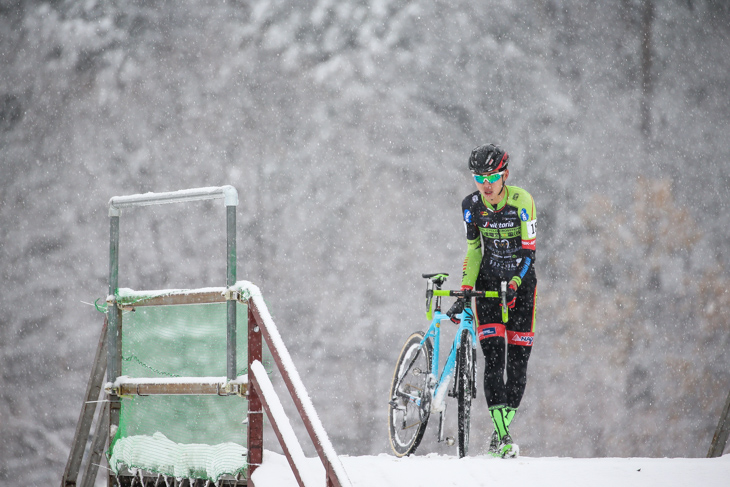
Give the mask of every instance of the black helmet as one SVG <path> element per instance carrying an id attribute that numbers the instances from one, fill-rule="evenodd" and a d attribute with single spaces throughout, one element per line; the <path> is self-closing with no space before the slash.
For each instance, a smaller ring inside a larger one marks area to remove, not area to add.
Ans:
<path id="1" fill-rule="evenodd" d="M 483 174 L 494 171 L 502 171 L 508 168 L 509 155 L 497 146 L 493 144 L 486 144 L 473 149 L 469 158 L 469 168 L 472 173 L 477 174 Z"/>

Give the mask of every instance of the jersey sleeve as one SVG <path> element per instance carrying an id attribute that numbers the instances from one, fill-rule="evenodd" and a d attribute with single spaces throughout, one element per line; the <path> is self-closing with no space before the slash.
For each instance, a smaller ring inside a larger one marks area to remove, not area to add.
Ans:
<path id="1" fill-rule="evenodd" d="M 533 199 L 529 194 L 525 193 L 525 197 L 520 198 L 521 204 L 519 208 L 519 212 L 521 223 L 521 244 L 522 248 L 520 252 L 521 262 L 518 273 L 512 279 L 520 286 L 523 279 L 532 268 L 534 268 L 536 251 L 536 241 L 537 237 L 536 226 L 537 217 L 535 204 Z"/>
<path id="2" fill-rule="evenodd" d="M 462 286 L 474 287 L 479 273 L 482 258 L 481 243 L 481 235 L 474 221 L 473 209 L 471 203 L 473 200 L 471 195 L 463 200 L 462 205 L 462 212 L 467 241 L 467 252 L 463 263 Z"/>

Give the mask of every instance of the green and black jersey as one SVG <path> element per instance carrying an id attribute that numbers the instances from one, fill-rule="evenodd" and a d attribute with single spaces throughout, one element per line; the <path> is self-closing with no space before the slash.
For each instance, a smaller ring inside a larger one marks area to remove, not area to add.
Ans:
<path id="1" fill-rule="evenodd" d="M 536 242 L 536 209 L 532 196 L 523 189 L 515 186 L 506 186 L 504 199 L 495 207 L 485 201 L 478 190 L 465 198 L 462 203 L 463 216 L 468 244 L 468 248 L 463 267 L 462 286 L 474 287 L 479 275 L 496 277 L 507 281 L 515 280 L 519 286 L 525 278 L 534 277 Z"/>

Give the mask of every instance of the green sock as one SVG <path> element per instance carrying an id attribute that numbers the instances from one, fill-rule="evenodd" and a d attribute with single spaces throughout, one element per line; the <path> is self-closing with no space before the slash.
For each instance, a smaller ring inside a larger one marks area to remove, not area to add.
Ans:
<path id="1" fill-rule="evenodd" d="M 508 412 L 506 406 L 502 405 L 498 405 L 489 408 L 490 415 L 500 440 L 508 433 L 509 422 L 507 420 Z M 513 412 L 512 416 L 515 414 Z M 510 419 L 511 422 L 511 416 Z"/>
<path id="2" fill-rule="evenodd" d="M 514 408 L 506 406 L 505 409 L 505 423 L 508 429 L 517 411 L 517 408 Z"/>

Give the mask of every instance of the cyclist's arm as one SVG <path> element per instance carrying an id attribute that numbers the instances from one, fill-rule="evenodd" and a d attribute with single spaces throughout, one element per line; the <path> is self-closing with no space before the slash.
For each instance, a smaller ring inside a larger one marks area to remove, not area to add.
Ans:
<path id="1" fill-rule="evenodd" d="M 535 262 L 536 246 L 536 210 L 534 201 L 530 195 L 525 192 L 526 198 L 520 198 L 521 202 L 521 206 L 519 210 L 521 222 L 521 228 L 522 248 L 519 253 L 521 258 L 521 265 L 517 274 L 512 279 L 519 287 L 523 279 L 534 266 Z"/>
<path id="2" fill-rule="evenodd" d="M 473 213 L 470 202 L 472 201 L 471 197 L 466 197 L 462 204 L 462 213 L 466 232 L 467 244 L 467 252 L 463 264 L 462 287 L 466 287 L 474 288 L 479 272 L 482 258 L 481 243 L 481 235 L 473 219 Z"/>
<path id="3" fill-rule="evenodd" d="M 468 287 L 473 289 L 479 272 L 482 258 L 481 245 L 481 238 L 479 237 L 473 240 L 467 240 L 468 245 L 465 259 L 463 265 L 462 287 Z"/>

